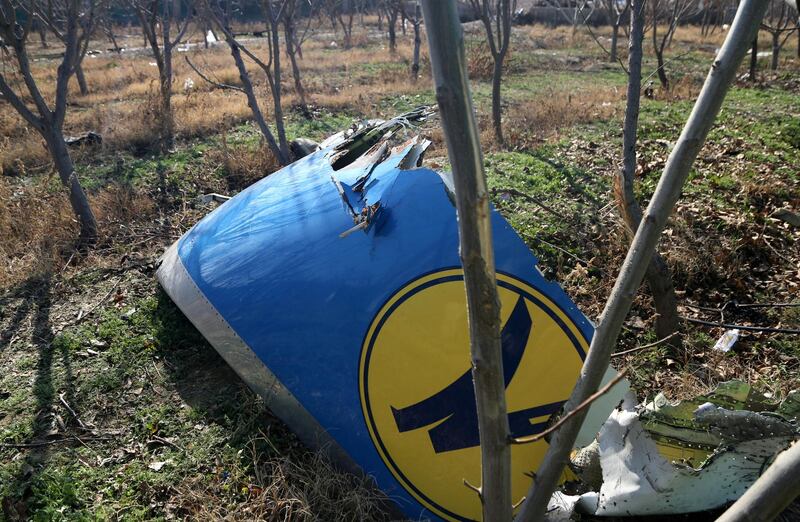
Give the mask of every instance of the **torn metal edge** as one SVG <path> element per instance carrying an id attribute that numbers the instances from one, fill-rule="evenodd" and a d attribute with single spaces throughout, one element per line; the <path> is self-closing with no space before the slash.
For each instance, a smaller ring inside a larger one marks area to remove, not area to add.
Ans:
<path id="1" fill-rule="evenodd" d="M 177 253 L 179 241 L 175 241 L 161 257 L 156 276 L 163 289 L 184 314 L 247 385 L 265 401 L 265 405 L 279 418 L 309 447 L 324 454 L 340 469 L 364 477 L 365 473 L 348 454 L 302 405 L 252 351 L 206 298 L 191 278 Z"/>

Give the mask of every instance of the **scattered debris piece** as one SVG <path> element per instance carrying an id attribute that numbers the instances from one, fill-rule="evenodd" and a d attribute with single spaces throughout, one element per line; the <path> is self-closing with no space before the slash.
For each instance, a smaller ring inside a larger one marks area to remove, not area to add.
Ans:
<path id="1" fill-rule="evenodd" d="M 738 340 L 740 333 L 740 329 L 732 329 L 726 331 L 717 341 L 713 346 L 713 350 L 725 353 L 729 352 L 733 346 Z"/>
<path id="2" fill-rule="evenodd" d="M 232 197 L 223 195 L 216 193 L 210 193 L 208 194 L 204 194 L 197 197 L 197 201 L 201 204 L 207 204 L 211 202 L 223 203 Z"/>
<path id="3" fill-rule="evenodd" d="M 71 136 L 65 137 L 65 143 L 70 147 L 79 147 L 86 146 L 101 145 L 103 140 L 101 135 L 92 131 L 76 136 Z"/>
<path id="4" fill-rule="evenodd" d="M 300 159 L 319 150 L 320 147 L 318 143 L 312 140 L 305 138 L 298 138 L 290 141 L 289 145 L 290 153 L 295 161 Z"/>
<path id="5" fill-rule="evenodd" d="M 800 414 L 800 394 L 792 392 L 781 402 L 773 401 L 739 380 L 721 384 L 711 393 L 673 404 L 660 394 L 651 402 L 637 407 L 633 398 L 628 396 L 621 407 L 613 412 L 599 433 L 595 444 L 573 453 L 571 466 L 584 485 L 593 490 L 580 496 L 575 508 L 586 513 L 602 516 L 634 516 L 680 514 L 710 510 L 734 501 L 760 476 L 777 455 L 800 437 L 797 421 Z M 602 484 L 597 488 L 596 466 L 602 469 Z"/>
<path id="6" fill-rule="evenodd" d="M 785 208 L 782 208 L 775 211 L 771 214 L 772 217 L 778 219 L 787 223 L 793 227 L 800 228 L 800 215 Z"/>
<path id="7" fill-rule="evenodd" d="M 167 460 L 169 461 L 157 461 L 151 462 L 148 466 L 148 468 L 156 472 L 160 472 L 165 466 L 171 462 L 171 461 Z"/>

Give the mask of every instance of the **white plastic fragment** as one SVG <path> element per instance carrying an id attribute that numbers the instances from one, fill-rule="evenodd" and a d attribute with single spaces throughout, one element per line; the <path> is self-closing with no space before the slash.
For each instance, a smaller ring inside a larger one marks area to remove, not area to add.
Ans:
<path id="1" fill-rule="evenodd" d="M 212 44 L 217 42 L 217 39 L 215 35 L 212 30 L 208 30 L 206 34 L 205 39 L 208 44 Z"/>
<path id="2" fill-rule="evenodd" d="M 717 341 L 713 347 L 713 350 L 722 352 L 727 353 L 733 346 L 738 340 L 740 333 L 740 329 L 733 329 L 725 332 Z"/>
<path id="3" fill-rule="evenodd" d="M 204 194 L 197 197 L 198 203 L 203 204 L 207 204 L 211 202 L 223 203 L 232 197 L 214 193 L 210 193 L 208 194 Z"/>
<path id="4" fill-rule="evenodd" d="M 710 402 L 706 402 L 701 405 L 695 410 L 694 414 L 697 415 L 703 414 L 714 410 L 718 407 L 717 406 Z"/>
<path id="5" fill-rule="evenodd" d="M 555 491 L 548 504 L 547 510 L 545 517 L 545 522 L 565 522 L 570 521 L 575 510 L 576 504 L 581 497 L 577 495 L 567 495 L 561 492 Z"/>
<path id="6" fill-rule="evenodd" d="M 580 506 L 590 513 L 602 516 L 656 515 L 687 513 L 711 509 L 735 500 L 753 483 L 769 459 L 788 444 L 792 437 L 776 437 L 742 442 L 715 454 L 703 467 L 696 469 L 670 462 L 661 455 L 656 444 L 643 428 L 635 411 L 614 411 L 600 434 L 600 455 L 604 481 L 599 493 L 581 496 Z"/>

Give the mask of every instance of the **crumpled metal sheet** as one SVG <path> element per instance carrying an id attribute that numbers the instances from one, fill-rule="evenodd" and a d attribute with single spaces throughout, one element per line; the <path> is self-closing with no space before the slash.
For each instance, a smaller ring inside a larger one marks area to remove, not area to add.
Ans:
<path id="1" fill-rule="evenodd" d="M 722 384 L 712 393 L 671 405 L 662 394 L 643 408 L 636 408 L 632 397 L 627 397 L 621 408 L 613 412 L 599 433 L 597 457 L 602 471 L 603 482 L 598 490 L 582 495 L 577 504 L 579 510 L 601 516 L 631 516 L 681 514 L 718 508 L 739 498 L 764 471 L 777 455 L 799 437 L 797 421 L 799 396 L 794 391 L 781 404 L 756 393 L 747 383 L 734 381 Z M 738 408 L 752 407 L 766 411 L 760 412 Z"/>

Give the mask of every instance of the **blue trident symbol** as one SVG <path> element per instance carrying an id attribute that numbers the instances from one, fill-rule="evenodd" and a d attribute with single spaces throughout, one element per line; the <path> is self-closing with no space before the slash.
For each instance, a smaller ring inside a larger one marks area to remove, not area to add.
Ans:
<path id="1" fill-rule="evenodd" d="M 436 453 L 458 450 L 478 446 L 480 442 L 475 398 L 471 371 L 467 370 L 464 374 L 436 394 L 415 404 L 402 408 L 391 407 L 399 432 L 405 432 L 418 429 L 435 423 L 439 423 L 428 430 L 429 437 Z M 502 330 L 501 338 L 505 388 L 509 385 L 522 359 L 532 327 L 532 321 L 523 297 L 519 297 L 514 309 Z M 534 418 L 551 415 L 559 411 L 564 401 L 562 401 L 541 406 L 537 406 L 509 413 L 509 421 L 512 437 L 522 437 L 537 434 L 544 430 L 548 420 L 536 423 L 531 422 Z"/>

